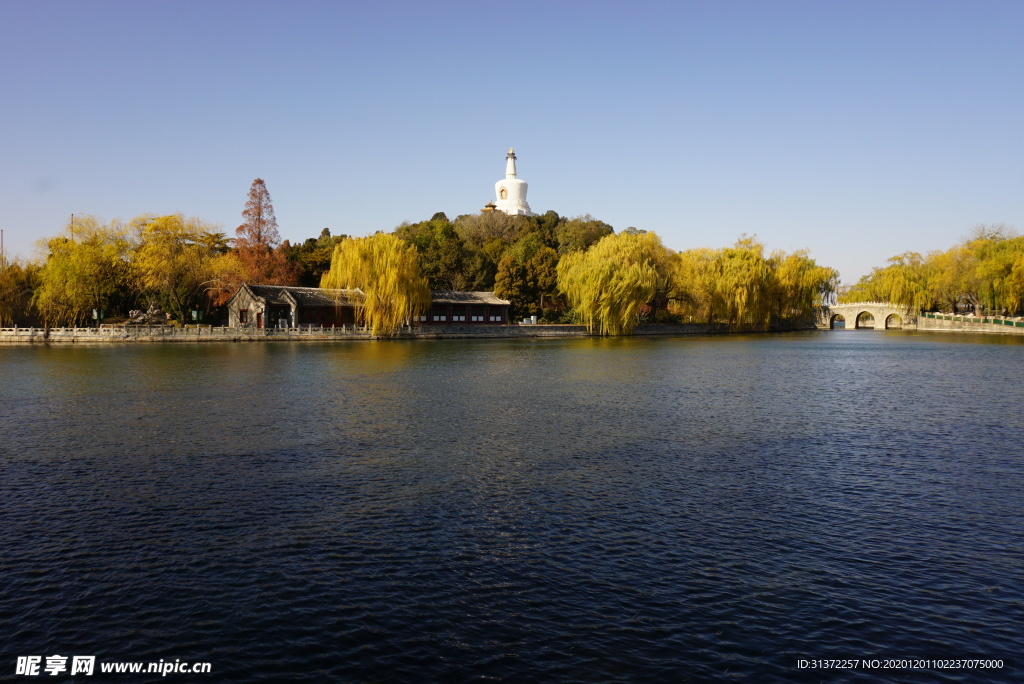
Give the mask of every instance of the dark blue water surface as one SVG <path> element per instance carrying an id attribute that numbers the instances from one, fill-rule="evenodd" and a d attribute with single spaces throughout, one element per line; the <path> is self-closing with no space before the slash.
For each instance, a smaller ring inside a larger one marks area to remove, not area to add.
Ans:
<path id="1" fill-rule="evenodd" d="M 170 675 L 163 681 L 708 681 L 1010 681 L 1021 675 L 1008 665 L 1024 647 L 1024 339 L 852 331 L 772 336 L 661 339 L 296 343 L 0 348 L 0 679 L 14 679 L 17 655 L 96 655 L 99 661 L 204 661 L 213 664 L 210 676 Z M 799 658 L 949 658 L 970 656 L 1005 659 L 1003 671 L 829 672 L 797 669 Z M 145 677 L 109 676 L 109 681 L 146 681 Z"/>

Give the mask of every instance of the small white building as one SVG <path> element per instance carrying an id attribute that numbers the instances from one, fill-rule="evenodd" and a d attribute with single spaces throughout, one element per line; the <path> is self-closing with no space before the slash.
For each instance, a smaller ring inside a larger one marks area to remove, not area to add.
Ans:
<path id="1" fill-rule="evenodd" d="M 506 177 L 495 184 L 496 201 L 494 205 L 488 205 L 489 209 L 497 209 L 509 215 L 535 216 L 526 201 L 528 185 L 525 181 L 517 178 L 516 157 L 514 150 L 510 148 L 506 158 Z"/>

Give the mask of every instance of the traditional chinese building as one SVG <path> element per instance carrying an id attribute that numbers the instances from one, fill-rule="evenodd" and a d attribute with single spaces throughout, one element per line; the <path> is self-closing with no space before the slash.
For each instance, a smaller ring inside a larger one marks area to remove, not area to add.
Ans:
<path id="1" fill-rule="evenodd" d="M 359 289 L 347 290 L 301 287 L 243 284 L 227 303 L 230 327 L 252 327 L 256 328 L 277 327 L 299 327 L 305 325 L 353 325 L 356 321 L 356 310 L 361 304 L 363 293 Z"/>
<path id="2" fill-rule="evenodd" d="M 359 321 L 358 310 L 362 304 L 363 292 L 357 289 L 346 290 L 300 287 L 243 284 L 227 303 L 230 327 L 251 327 L 259 329 L 271 327 L 331 326 L 354 325 Z M 426 313 L 412 323 L 421 325 L 507 324 L 510 302 L 499 298 L 490 292 L 431 291 L 431 304 Z"/>
<path id="3" fill-rule="evenodd" d="M 499 298 L 491 292 L 479 291 L 470 292 L 456 291 L 431 291 L 432 302 L 429 311 L 424 315 L 419 317 L 418 323 L 430 325 L 478 325 L 482 324 L 499 325 L 509 323 L 508 319 L 510 302 Z"/>

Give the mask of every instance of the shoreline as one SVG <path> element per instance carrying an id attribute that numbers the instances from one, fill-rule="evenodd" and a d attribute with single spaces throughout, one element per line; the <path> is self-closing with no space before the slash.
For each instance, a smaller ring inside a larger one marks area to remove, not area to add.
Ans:
<path id="1" fill-rule="evenodd" d="M 84 344 L 234 343 L 253 342 L 305 342 L 391 340 L 487 339 L 603 337 L 587 330 L 586 326 L 570 324 L 547 324 L 525 325 L 507 325 L 448 326 L 424 327 L 401 331 L 396 336 L 376 336 L 364 329 L 346 328 L 265 329 L 261 330 L 205 326 L 130 328 L 115 326 L 95 328 L 53 328 L 48 333 L 41 328 L 18 328 L 0 329 L 0 346 L 26 346 Z M 724 325 L 682 324 L 638 326 L 633 336 L 680 336 L 726 334 L 733 332 Z M 810 327 L 791 330 L 814 330 Z"/>
<path id="2" fill-rule="evenodd" d="M 606 337 L 598 333 L 588 331 L 586 326 L 573 324 L 510 325 L 435 326 L 406 329 L 393 336 L 375 336 L 365 329 L 355 328 L 251 329 L 208 326 L 187 326 L 180 328 L 161 326 L 126 328 L 122 326 L 102 326 L 98 328 L 52 328 L 48 333 L 42 328 L 0 328 L 0 346 L 82 345 L 192 343 L 324 342 L 335 341 L 474 339 L 522 339 Z M 638 326 L 632 337 L 672 337 L 701 335 L 770 334 L 830 329 L 823 325 L 774 329 L 766 331 L 735 331 L 723 324 L 651 324 Z M 979 334 L 1024 335 L 1024 327 L 990 323 L 956 321 L 919 317 L 915 324 L 891 329 L 896 331 L 937 332 Z"/>

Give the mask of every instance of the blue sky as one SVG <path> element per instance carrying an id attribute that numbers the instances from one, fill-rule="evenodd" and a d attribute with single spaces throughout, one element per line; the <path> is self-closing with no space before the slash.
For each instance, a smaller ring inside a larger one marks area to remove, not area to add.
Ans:
<path id="1" fill-rule="evenodd" d="M 35 240 L 58 233 L 71 213 L 126 219 L 138 214 L 180 212 L 218 224 L 232 236 L 253 178 L 265 178 L 284 238 L 299 241 L 329 226 L 334 234 L 362 235 L 444 211 L 451 217 L 477 211 L 493 197 L 493 183 L 503 177 L 505 150 L 515 146 L 533 210 L 572 215 L 589 213 L 620 230 L 629 226 L 655 230 L 672 249 L 732 244 L 742 233 L 757 234 L 771 249 L 806 249 L 850 283 L 897 253 L 948 248 L 977 224 L 1002 222 L 1024 230 L 1024 3 L 915 1 L 599 2 L 84 2 L 0 0 L 0 222 L 8 253 L 31 257 Z"/>

